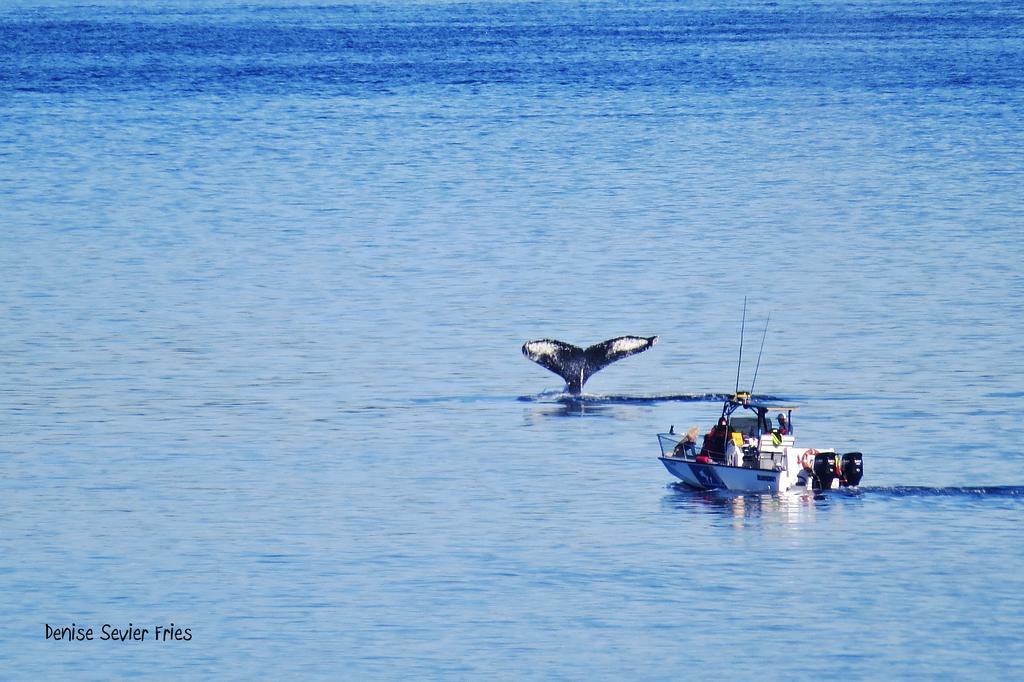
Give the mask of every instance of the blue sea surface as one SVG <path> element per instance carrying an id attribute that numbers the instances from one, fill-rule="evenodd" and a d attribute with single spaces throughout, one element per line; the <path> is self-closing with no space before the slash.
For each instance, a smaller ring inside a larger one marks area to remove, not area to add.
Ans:
<path id="1" fill-rule="evenodd" d="M 0 8 L 0 677 L 7 679 L 116 679 L 142 675 L 173 679 L 1019 679 L 1024 676 L 1024 459 L 1019 428 L 1024 392 L 1024 8 L 1017 2 L 737 2 L 425 1 L 124 3 L 13 0 Z M 665 398 L 734 390 L 744 297 L 748 305 L 740 386 L 794 404 L 798 443 L 865 453 L 861 489 L 822 496 L 697 493 L 678 487 L 659 462 L 656 432 L 714 424 L 719 403 Z M 621 334 L 660 335 L 657 347 L 604 369 L 586 384 L 589 400 L 559 401 L 562 380 L 521 356 L 523 341 L 550 337 L 586 346 Z M 149 628 L 145 642 L 100 641 L 102 626 Z M 44 627 L 94 627 L 95 641 L 47 640 Z M 153 629 L 189 628 L 190 641 L 153 641 Z"/>

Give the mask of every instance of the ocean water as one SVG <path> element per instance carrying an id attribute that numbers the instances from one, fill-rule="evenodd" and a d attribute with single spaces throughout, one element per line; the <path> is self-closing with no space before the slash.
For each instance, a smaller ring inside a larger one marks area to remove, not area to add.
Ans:
<path id="1" fill-rule="evenodd" d="M 4 679 L 218 678 L 487 679 L 851 678 L 1018 679 L 1024 675 L 1024 459 L 1017 427 L 1024 407 L 1024 10 L 1015 2 L 372 2 L 14 2 L 0 8 L 0 671 Z M 748 315 L 740 384 L 795 403 L 798 442 L 864 452 L 866 473 L 860 490 L 821 497 L 704 494 L 678 488 L 658 461 L 657 432 L 713 424 L 718 404 L 660 398 L 733 390 L 744 296 Z M 523 341 L 548 337 L 585 345 L 623 334 L 660 335 L 658 346 L 597 373 L 583 402 L 559 401 L 560 379 L 520 355 Z M 147 627 L 145 642 L 101 641 L 102 627 Z M 93 627 L 94 641 L 54 641 L 45 628 Z M 154 627 L 173 624 L 192 638 L 154 642 Z"/>

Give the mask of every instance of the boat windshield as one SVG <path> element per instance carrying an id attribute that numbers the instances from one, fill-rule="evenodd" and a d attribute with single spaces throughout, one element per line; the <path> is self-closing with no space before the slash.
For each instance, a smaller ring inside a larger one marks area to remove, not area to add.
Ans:
<path id="1" fill-rule="evenodd" d="M 759 435 L 758 424 L 758 418 L 755 416 L 733 416 L 730 420 L 730 429 L 741 433 L 746 438 L 755 438 Z"/>

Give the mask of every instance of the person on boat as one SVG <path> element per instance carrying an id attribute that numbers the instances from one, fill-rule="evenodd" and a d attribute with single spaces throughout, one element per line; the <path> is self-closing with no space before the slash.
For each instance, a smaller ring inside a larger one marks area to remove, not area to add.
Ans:
<path id="1" fill-rule="evenodd" d="M 673 453 L 673 457 L 688 458 L 696 458 L 697 455 L 696 442 L 699 431 L 698 427 L 694 426 L 688 430 L 683 439 L 675 447 Z"/>
<path id="2" fill-rule="evenodd" d="M 779 425 L 778 430 L 783 435 L 792 435 L 793 431 L 791 424 L 787 422 L 785 415 L 782 413 L 777 414 L 777 420 Z"/>
<path id="3" fill-rule="evenodd" d="M 715 461 L 724 461 L 726 441 L 728 437 L 728 428 L 726 419 L 724 416 L 719 419 L 718 424 L 709 431 L 704 438 L 700 455 Z"/>
<path id="4" fill-rule="evenodd" d="M 726 445 L 725 456 L 726 464 L 730 466 L 741 467 L 743 464 L 742 437 L 739 432 L 733 432 Z"/>

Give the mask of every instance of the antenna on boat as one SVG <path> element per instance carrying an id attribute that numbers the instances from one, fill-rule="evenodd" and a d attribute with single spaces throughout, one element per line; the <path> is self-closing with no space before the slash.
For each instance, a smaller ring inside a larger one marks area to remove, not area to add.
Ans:
<path id="1" fill-rule="evenodd" d="M 741 338 L 739 348 L 739 355 L 737 368 L 735 389 L 734 393 L 738 393 L 739 386 L 740 370 L 742 359 L 743 345 L 745 325 L 745 313 L 747 298 L 745 295 L 743 306 L 743 313 L 741 325 Z"/>
<path id="2" fill-rule="evenodd" d="M 757 361 L 752 381 L 750 392 L 751 396 L 753 396 L 754 386 L 756 382 L 757 375 L 765 341 L 768 326 L 770 319 L 770 312 L 767 317 Z"/>

